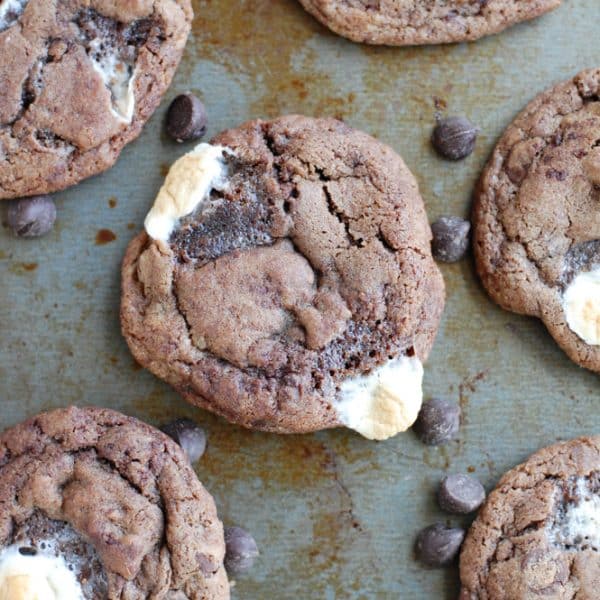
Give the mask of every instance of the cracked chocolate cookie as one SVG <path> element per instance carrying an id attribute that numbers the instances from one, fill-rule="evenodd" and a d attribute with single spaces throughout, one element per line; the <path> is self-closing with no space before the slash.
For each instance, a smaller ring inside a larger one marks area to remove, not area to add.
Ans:
<path id="1" fill-rule="evenodd" d="M 560 443 L 537 452 L 524 463 L 504 475 L 486 502 L 472 526 L 463 545 L 460 562 L 461 600 L 565 599 L 596 600 L 600 584 L 600 436 Z"/>
<path id="2" fill-rule="evenodd" d="M 0 437 L 0 597 L 13 599 L 76 600 L 110 600 L 132 598 L 225 600 L 229 598 L 229 586 L 223 564 L 225 549 L 224 533 L 212 498 L 201 485 L 181 449 L 167 435 L 137 420 L 109 410 L 96 408 L 69 408 L 41 414 L 4 432 Z"/>
<path id="3" fill-rule="evenodd" d="M 493 34 L 519 22 L 535 18 L 559 6 L 562 0 L 342 0 L 300 0 L 304 8 L 331 30 L 356 42 L 397 46 L 427 44 L 451 43 L 475 40 L 487 35 Z"/>
<path id="4" fill-rule="evenodd" d="M 600 372 L 600 69 L 586 71 L 540 95 L 521 113 L 500 139 L 479 183 L 473 211 L 475 256 L 479 275 L 490 296 L 501 306 L 507 310 L 540 318 L 565 352 L 577 363 L 596 372 Z"/>
<path id="5" fill-rule="evenodd" d="M 337 120 L 288 116 L 268 122 L 254 121 L 220 135 L 210 144 L 202 144 L 174 164 L 145 222 L 146 231 L 131 241 L 123 263 L 121 319 L 123 332 L 137 361 L 175 387 L 187 400 L 246 427 L 282 433 L 304 432 L 345 425 L 370 438 L 384 439 L 412 425 L 421 406 L 423 363 L 431 350 L 444 302 L 444 283 L 430 253 L 431 233 L 416 182 L 400 157 L 387 146 Z"/>
<path id="6" fill-rule="evenodd" d="M 112 166 L 124 146 L 138 136 L 144 124 L 158 105 L 178 65 L 190 28 L 192 13 L 190 0 L 142 0 L 135 2 L 116 2 L 112 0 L 71 1 L 31 0 L 0 0 L 0 199 L 48 193 L 65 188 Z"/>

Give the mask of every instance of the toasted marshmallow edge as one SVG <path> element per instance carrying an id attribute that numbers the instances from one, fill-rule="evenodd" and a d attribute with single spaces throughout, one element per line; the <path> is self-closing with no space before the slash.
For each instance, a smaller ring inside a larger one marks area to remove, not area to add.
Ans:
<path id="1" fill-rule="evenodd" d="M 20 554 L 18 545 L 14 545 L 4 548 L 0 553 L 0 600 L 84 600 L 83 592 L 79 583 L 63 558 L 59 556 L 39 553 L 33 556 Z"/>
<path id="2" fill-rule="evenodd" d="M 579 273 L 566 289 L 563 295 L 563 308 L 569 328 L 581 338 L 587 345 L 600 345 L 600 266 L 590 271 Z"/>
<path id="3" fill-rule="evenodd" d="M 576 502 L 568 505 L 559 525 L 555 526 L 552 536 L 555 542 L 569 546 L 587 545 L 600 550 L 600 496 L 589 491 L 586 487 L 583 478 L 576 483 L 580 499 Z"/>
<path id="4" fill-rule="evenodd" d="M 184 155 L 172 165 L 163 185 L 158 194 L 152 208 L 145 219 L 145 229 L 149 236 L 156 240 L 167 241 L 181 218 L 191 213 L 207 201 L 212 190 L 224 190 L 227 183 L 227 167 L 224 154 L 234 155 L 232 151 L 224 146 L 201 143 L 192 151 Z"/>
<path id="5" fill-rule="evenodd" d="M 422 383 L 424 371 L 421 361 L 416 357 L 401 356 L 388 362 L 367 375 L 348 379 L 342 383 L 339 394 L 334 406 L 342 423 L 367 438 L 373 440 L 385 440 L 411 427 L 417 418 L 423 400 Z"/>

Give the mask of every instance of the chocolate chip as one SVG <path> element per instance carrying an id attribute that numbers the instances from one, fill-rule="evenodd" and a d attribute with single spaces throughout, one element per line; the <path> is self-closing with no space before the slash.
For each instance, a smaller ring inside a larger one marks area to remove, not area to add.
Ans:
<path id="1" fill-rule="evenodd" d="M 227 571 L 230 575 L 235 574 L 239 574 L 248 570 L 252 567 L 259 554 L 258 548 L 256 542 L 248 532 L 238 526 L 225 527 L 225 533 L 226 553 L 224 563 Z"/>
<path id="2" fill-rule="evenodd" d="M 433 131 L 432 138 L 432 143 L 434 147 L 440 155 L 451 160 L 459 160 L 468 156 L 473 152 L 479 131 L 469 120 L 464 117 L 448 117 L 450 118 L 440 119 Z"/>
<path id="3" fill-rule="evenodd" d="M 422 407 L 416 422 L 413 428 L 421 440 L 428 445 L 439 445 L 447 442 L 454 438 L 458 432 L 460 425 L 460 408 L 457 404 L 452 404 L 442 399 L 435 398 L 424 403 Z"/>
<path id="4" fill-rule="evenodd" d="M 457 556 L 465 536 L 465 531 L 460 528 L 450 528 L 441 523 L 437 523 L 422 530 L 417 537 L 416 546 L 416 551 L 418 559 L 425 564 L 429 566 L 436 567 L 445 566 L 451 563 Z"/>
<path id="5" fill-rule="evenodd" d="M 47 234 L 53 227 L 56 217 L 56 208 L 52 199 L 48 196 L 35 196 L 28 198 L 20 199 L 11 203 L 8 209 L 7 217 L 8 225 L 18 237 L 38 237 Z"/>
<path id="6" fill-rule="evenodd" d="M 443 216 L 431 225 L 433 235 L 432 246 L 433 257 L 437 260 L 449 263 L 455 262 L 463 258 L 469 247 L 469 235 L 471 227 L 470 222 L 459 217 L 453 216 Z"/>
<path id="7" fill-rule="evenodd" d="M 31 547 L 19 547 L 18 551 L 21 555 L 26 556 L 33 556 L 37 555 L 37 551 L 35 548 Z"/>
<path id="8" fill-rule="evenodd" d="M 167 131 L 169 135 L 179 142 L 198 139 L 202 137 L 206 133 L 207 121 L 207 116 L 205 108 L 202 102 L 194 95 L 190 93 L 186 93 L 176 97 L 171 104 L 168 110 L 167 117 Z"/>
<path id="9" fill-rule="evenodd" d="M 481 506 L 485 499 L 485 490 L 480 482 L 475 478 L 465 474 L 454 474 L 445 477 L 441 482 L 438 492 L 438 501 L 441 508 L 449 513 L 458 514 L 467 514 L 475 511 Z"/>
<path id="10" fill-rule="evenodd" d="M 206 447 L 206 435 L 203 429 L 198 426 L 194 421 L 186 418 L 179 418 L 161 427 L 161 430 L 169 436 L 180 445 L 190 462 L 196 462 L 204 454 Z"/>

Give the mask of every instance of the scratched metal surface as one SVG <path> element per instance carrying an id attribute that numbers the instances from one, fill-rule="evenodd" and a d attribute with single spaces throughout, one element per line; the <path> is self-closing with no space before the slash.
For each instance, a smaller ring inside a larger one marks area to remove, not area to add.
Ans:
<path id="1" fill-rule="evenodd" d="M 184 404 L 168 387 L 135 366 L 118 329 L 119 265 L 127 242 L 141 224 L 168 164 L 188 148 L 171 143 L 161 131 L 167 101 L 190 88 L 204 99 L 210 115 L 210 135 L 253 117 L 299 112 L 311 115 L 336 115 L 382 139 L 400 152 L 419 180 L 431 220 L 443 213 L 467 214 L 473 184 L 498 135 L 524 103 L 553 82 L 600 63 L 597 40 L 598 0 L 567 0 L 556 13 L 475 44 L 411 49 L 368 48 L 335 37 L 305 14 L 294 0 L 197 0 L 194 31 L 172 89 L 138 141 L 126 149 L 115 169 L 57 196 L 59 223 L 53 233 L 41 241 L 21 241 L 0 228 L 0 368 L 1 426 L 9 426 L 35 412 L 72 403 L 108 405 L 156 424 L 178 415 L 192 416 L 204 424 L 210 435 L 209 449 L 196 470 L 216 499 L 224 522 L 241 524 L 253 531 L 263 553 L 254 571 L 237 581 L 233 597 L 248 599 L 281 598 L 456 598 L 457 569 L 425 570 L 413 561 L 413 541 L 417 529 L 445 517 L 436 507 L 433 492 L 443 473 L 471 469 L 490 488 L 501 473 L 537 448 L 555 440 L 600 431 L 600 379 L 569 362 L 538 322 L 502 312 L 486 298 L 475 278 L 470 261 L 443 267 L 448 293 L 447 310 L 426 373 L 425 396 L 442 395 L 462 404 L 465 420 L 459 440 L 441 449 L 426 448 L 410 433 L 377 445 L 344 430 L 288 438 L 247 432 Z M 427 142 L 435 112 L 434 97 L 447 104 L 448 113 L 465 113 L 483 129 L 475 154 L 461 164 L 444 163 L 433 154 Z"/>

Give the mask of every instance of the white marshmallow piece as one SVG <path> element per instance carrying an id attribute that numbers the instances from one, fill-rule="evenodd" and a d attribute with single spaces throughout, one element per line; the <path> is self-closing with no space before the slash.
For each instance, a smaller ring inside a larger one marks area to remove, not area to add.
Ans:
<path id="1" fill-rule="evenodd" d="M 569 328 L 574 332 L 588 345 L 600 345 L 600 266 L 590 271 L 579 273 L 563 293 L 563 308 Z"/>
<path id="2" fill-rule="evenodd" d="M 550 532 L 552 540 L 556 543 L 571 547 L 588 547 L 600 552 L 600 496 L 591 492 L 586 486 L 583 478 L 577 482 L 578 497 L 577 501 L 567 506 L 566 511 L 559 523 L 555 524 Z"/>
<path id="3" fill-rule="evenodd" d="M 112 99 L 112 105 L 111 110 L 116 118 L 121 122 L 129 124 L 133 118 L 135 106 L 135 101 L 134 84 L 136 72 L 131 73 L 130 66 L 120 60 L 114 52 L 109 52 L 103 55 L 101 59 L 95 59 L 94 53 L 100 54 L 99 47 L 102 42 L 96 38 L 90 44 L 91 53 L 90 57 L 95 70 L 99 73 L 106 87 L 111 91 Z"/>
<path id="4" fill-rule="evenodd" d="M 368 375 L 355 377 L 344 381 L 341 386 L 338 399 L 334 405 L 342 423 L 370 440 L 384 440 L 406 430 L 413 425 L 421 408 L 423 396 L 422 389 L 422 381 L 424 372 L 422 364 L 416 356 L 410 357 L 402 356 L 384 364 Z"/>
<path id="5" fill-rule="evenodd" d="M 19 547 L 15 545 L 3 549 L 0 553 L 0 600 L 84 600 L 82 589 L 74 574 L 62 557 L 38 552 L 34 555 L 24 555 L 19 552 Z"/>
<path id="6" fill-rule="evenodd" d="M 222 146 L 201 143 L 191 152 L 183 156 L 173 164 L 157 197 L 152 208 L 145 219 L 145 228 L 149 236 L 156 240 L 167 241 L 181 218 L 191 213 L 208 201 L 212 190 L 224 190 L 227 184 L 227 168 L 224 155 L 234 153 L 229 149 Z"/>

